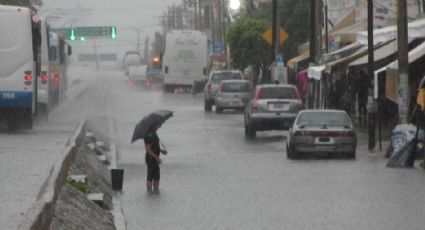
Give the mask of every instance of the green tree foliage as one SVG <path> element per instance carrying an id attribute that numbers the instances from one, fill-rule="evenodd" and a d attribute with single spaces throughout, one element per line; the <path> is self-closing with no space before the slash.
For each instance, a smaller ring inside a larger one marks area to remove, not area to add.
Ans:
<path id="1" fill-rule="evenodd" d="M 278 0 L 278 4 L 279 8 L 278 10 L 280 18 L 280 24 L 287 32 L 289 36 L 287 40 L 280 46 L 280 51 L 284 54 L 286 59 L 296 56 L 298 53 L 298 47 L 302 44 L 309 41 L 310 37 L 310 0 Z M 268 21 L 271 26 L 272 13 L 271 4 L 267 4 L 269 5 L 264 5 L 256 10 L 252 10 L 251 14 L 256 17 L 261 18 Z"/>
<path id="2" fill-rule="evenodd" d="M 162 53 L 163 53 L 163 38 L 161 34 L 159 32 L 155 32 L 154 36 L 154 40 L 152 44 L 152 54 L 154 55 L 158 55 Z"/>
<path id="3" fill-rule="evenodd" d="M 289 35 L 288 39 L 285 42 L 281 47 L 281 51 L 287 58 L 287 59 L 297 55 L 298 53 L 298 47 L 302 44 L 309 41 L 310 37 L 310 0 L 279 0 L 279 10 L 280 16 L 281 26 L 283 26 Z"/>
<path id="4" fill-rule="evenodd" d="M 42 1 L 40 0 L 0 0 L 0 5 L 7 5 L 24 6 L 29 7 L 40 6 L 42 5 Z"/>
<path id="5" fill-rule="evenodd" d="M 269 50 L 269 46 L 265 42 L 261 36 L 268 27 L 267 21 L 261 19 L 257 19 L 253 18 L 248 15 L 244 15 L 237 19 L 235 21 L 227 30 L 226 41 L 230 47 L 230 51 L 232 59 L 232 66 L 238 69 L 244 70 L 248 66 L 252 64 L 264 63 L 268 56 Z"/>

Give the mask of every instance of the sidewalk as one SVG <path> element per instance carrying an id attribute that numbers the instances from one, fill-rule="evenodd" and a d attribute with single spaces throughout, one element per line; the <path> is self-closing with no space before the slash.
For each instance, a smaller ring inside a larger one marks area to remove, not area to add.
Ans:
<path id="1" fill-rule="evenodd" d="M 392 130 L 391 130 L 387 127 L 382 127 L 382 135 L 381 133 L 382 141 L 381 148 L 380 150 L 380 145 L 378 125 L 376 126 L 375 135 L 375 147 L 373 150 L 369 150 L 368 146 L 369 140 L 369 133 L 368 126 L 361 126 L 359 123 L 358 116 L 354 116 L 351 118 L 356 130 L 357 134 L 357 142 L 358 140 L 357 149 L 361 152 L 367 152 L 375 156 L 383 158 L 387 158 L 385 156 L 391 144 L 391 136 Z"/>

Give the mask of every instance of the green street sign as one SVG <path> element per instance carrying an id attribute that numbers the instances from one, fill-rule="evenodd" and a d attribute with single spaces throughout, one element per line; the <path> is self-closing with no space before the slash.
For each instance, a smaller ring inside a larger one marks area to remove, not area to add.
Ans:
<path id="1" fill-rule="evenodd" d="M 55 28 L 49 29 L 53 32 L 60 33 L 64 36 L 66 40 L 79 40 L 83 41 L 87 39 L 94 38 L 109 38 L 116 39 L 117 37 L 117 31 L 116 27 L 112 26 L 89 26 L 87 27 L 77 27 L 59 28 Z"/>

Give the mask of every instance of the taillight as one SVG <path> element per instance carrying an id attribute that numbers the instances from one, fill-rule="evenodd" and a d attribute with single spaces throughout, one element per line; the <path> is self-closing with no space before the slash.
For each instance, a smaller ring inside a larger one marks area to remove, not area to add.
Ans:
<path id="1" fill-rule="evenodd" d="M 220 83 L 219 88 L 218 86 L 217 92 L 221 92 L 222 88 L 222 83 Z"/>
<path id="2" fill-rule="evenodd" d="M 207 90 L 208 94 L 211 94 L 212 92 L 212 86 L 211 82 L 208 82 L 207 86 Z"/>
<path id="3" fill-rule="evenodd" d="M 26 81 L 32 81 L 32 71 L 26 71 L 24 72 L 25 74 L 24 78 L 25 80 Z"/>
<path id="4" fill-rule="evenodd" d="M 145 83 L 146 88 L 147 87 L 151 87 L 152 86 L 152 82 L 150 80 L 146 80 Z"/>
<path id="5" fill-rule="evenodd" d="M 259 89 L 256 90 L 255 98 L 256 100 L 260 99 L 261 95 L 261 90 Z"/>
<path id="6" fill-rule="evenodd" d="M 53 80 L 57 82 L 58 80 L 59 82 L 60 78 L 58 74 L 55 74 L 53 78 Z"/>
<path id="7" fill-rule="evenodd" d="M 42 83 L 46 83 L 48 79 L 48 76 L 46 71 L 41 71 L 41 74 L 40 79 L 44 82 Z"/>
<path id="8" fill-rule="evenodd" d="M 258 112 L 258 103 L 257 99 L 255 99 L 252 104 L 251 107 L 252 112 Z"/>
<path id="9" fill-rule="evenodd" d="M 302 110 L 302 99 L 300 94 L 297 88 L 295 88 L 295 93 L 297 100 L 297 102 L 300 106 Z"/>

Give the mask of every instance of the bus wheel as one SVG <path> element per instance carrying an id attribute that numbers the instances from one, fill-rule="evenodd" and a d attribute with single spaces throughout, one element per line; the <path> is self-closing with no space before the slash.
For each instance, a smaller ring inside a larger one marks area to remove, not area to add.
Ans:
<path id="1" fill-rule="evenodd" d="M 18 123 L 16 119 L 17 118 L 11 117 L 8 119 L 7 126 L 8 130 L 11 132 L 13 132 L 17 130 L 17 127 Z"/>

